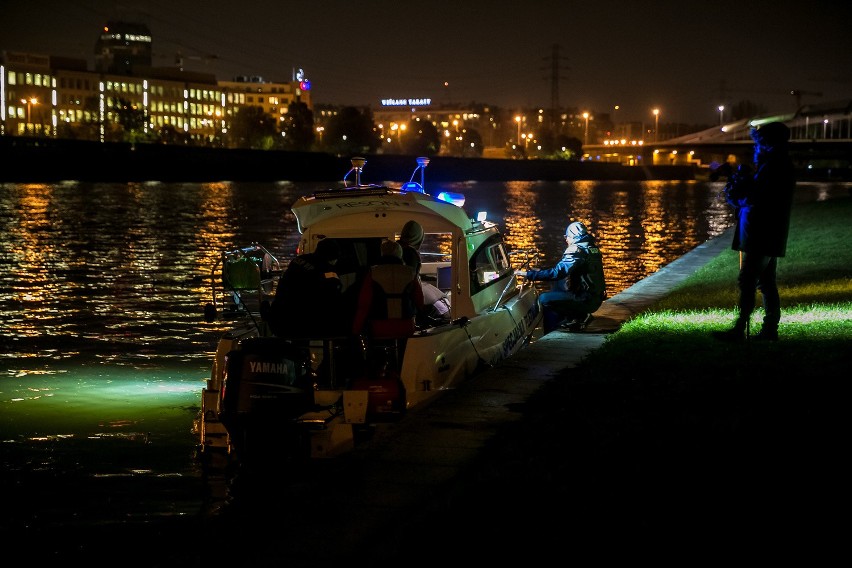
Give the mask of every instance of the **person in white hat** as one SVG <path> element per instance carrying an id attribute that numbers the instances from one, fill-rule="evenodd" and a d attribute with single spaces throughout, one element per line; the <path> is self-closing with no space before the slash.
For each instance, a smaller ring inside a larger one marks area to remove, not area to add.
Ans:
<path id="1" fill-rule="evenodd" d="M 602 254 L 596 243 L 595 237 L 589 232 L 583 223 L 576 221 L 568 225 L 565 232 L 567 247 L 558 263 L 550 268 L 534 270 L 516 270 L 515 274 L 532 281 L 552 281 L 552 289 L 541 294 L 540 301 L 544 312 L 543 329 L 545 334 L 559 328 L 569 331 L 583 330 L 592 319 L 592 313 L 597 310 L 606 298 L 606 286 L 603 268 Z"/>

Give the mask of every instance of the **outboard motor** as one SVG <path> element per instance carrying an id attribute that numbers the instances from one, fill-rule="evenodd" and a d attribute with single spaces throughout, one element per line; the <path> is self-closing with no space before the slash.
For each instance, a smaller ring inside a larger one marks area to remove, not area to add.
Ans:
<path id="1" fill-rule="evenodd" d="M 233 450 L 242 461 L 249 455 L 274 454 L 276 458 L 305 456 L 310 451 L 295 419 L 313 408 L 315 378 L 311 370 L 309 349 L 277 337 L 260 337 L 245 340 L 240 348 L 227 353 L 224 378 L 218 411 L 220 420 L 228 432 Z"/>

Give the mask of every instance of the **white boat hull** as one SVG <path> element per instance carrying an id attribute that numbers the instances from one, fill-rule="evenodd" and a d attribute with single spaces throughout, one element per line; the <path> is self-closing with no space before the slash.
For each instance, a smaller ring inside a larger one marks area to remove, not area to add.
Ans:
<path id="1" fill-rule="evenodd" d="M 219 343 L 207 387 L 203 390 L 200 435 L 202 450 L 244 451 L 248 429 L 254 429 L 250 436 L 270 439 L 269 452 L 280 446 L 281 436 L 299 437 L 297 446 L 312 458 L 332 457 L 353 449 L 359 434 L 379 423 L 395 421 L 437 395 L 455 387 L 473 375 L 514 355 L 532 338 L 542 318 L 537 289 L 516 278 L 509 255 L 496 224 L 483 219 L 473 219 L 456 203 L 426 194 L 421 188 L 393 190 L 383 186 L 358 186 L 324 191 L 300 198 L 292 207 L 302 234 L 298 252 L 312 252 L 320 240 L 334 238 L 346 253 L 335 267 L 345 287 L 356 284 L 358 273 L 375 262 L 382 239 L 395 240 L 404 224 L 410 220 L 419 222 L 431 244 L 421 248 L 423 280 L 432 282 L 449 297 L 449 323 L 422 328 L 390 348 L 398 364 L 380 369 L 353 360 L 353 346 L 365 346 L 365 361 L 374 352 L 369 338 L 310 338 L 310 361 L 288 361 L 280 353 L 296 353 L 287 339 L 273 337 L 261 317 L 253 317 L 225 333 Z M 253 371 L 257 369 L 282 366 L 310 368 L 313 385 L 308 389 L 294 387 L 294 377 Z M 241 271 L 235 280 L 248 281 L 246 294 L 255 286 L 260 296 L 270 291 L 258 285 L 259 277 L 246 267 L 240 252 L 256 249 L 238 249 L 235 256 Z M 303 412 L 293 415 L 291 393 L 310 396 Z M 258 358 L 253 369 L 233 362 Z M 243 398 L 234 403 L 237 390 Z M 278 402 L 284 410 L 276 416 Z"/>

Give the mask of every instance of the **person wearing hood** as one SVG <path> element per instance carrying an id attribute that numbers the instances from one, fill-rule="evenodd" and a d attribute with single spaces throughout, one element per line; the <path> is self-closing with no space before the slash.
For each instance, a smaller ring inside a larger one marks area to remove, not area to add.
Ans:
<path id="1" fill-rule="evenodd" d="M 424 307 L 417 313 L 417 325 L 427 327 L 449 323 L 450 319 L 450 304 L 448 296 L 435 286 L 419 278 L 422 265 L 422 259 L 419 251 L 425 236 L 424 228 L 417 221 L 409 220 L 401 229 L 398 241 L 402 248 L 404 263 L 414 269 L 420 282 L 424 298 Z"/>
<path id="2" fill-rule="evenodd" d="M 419 276 L 422 263 L 421 257 L 419 251 L 425 236 L 423 228 L 417 221 L 409 220 L 402 228 L 398 239 L 403 251 L 403 259 L 406 265 L 411 266 L 416 272 Z"/>
<path id="3" fill-rule="evenodd" d="M 785 257 L 793 199 L 796 183 L 794 165 L 789 155 L 789 128 L 781 122 L 771 122 L 751 130 L 751 136 L 754 142 L 754 168 L 743 170 L 729 177 L 725 189 L 726 201 L 736 209 L 736 224 L 731 248 L 740 252 L 740 264 L 737 282 L 739 292 L 737 317 L 731 329 L 712 333 L 716 339 L 731 342 L 741 342 L 748 338 L 749 323 L 756 304 L 756 291 L 761 290 L 764 311 L 763 325 L 753 339 L 759 341 L 777 341 L 781 310 L 776 274 L 778 257 Z"/>
<path id="4" fill-rule="evenodd" d="M 602 254 L 596 243 L 596 239 L 581 222 L 575 221 L 568 225 L 565 232 L 567 247 L 558 263 L 554 267 L 535 270 L 516 270 L 515 274 L 531 281 L 552 281 L 552 289 L 541 294 L 540 301 L 544 312 L 543 325 L 545 334 L 560 327 L 569 331 L 577 331 L 583 329 L 592 320 L 592 313 L 598 309 L 606 298 L 606 287 L 603 265 Z"/>

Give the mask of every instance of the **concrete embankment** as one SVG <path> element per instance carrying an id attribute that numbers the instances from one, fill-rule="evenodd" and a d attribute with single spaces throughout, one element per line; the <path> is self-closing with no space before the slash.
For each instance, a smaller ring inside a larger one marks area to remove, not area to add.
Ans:
<path id="1" fill-rule="evenodd" d="M 53 182 L 67 180 L 102 182 L 160 181 L 167 182 L 258 181 L 339 181 L 350 168 L 349 156 L 340 157 L 325 153 L 227 149 L 155 144 L 101 143 L 85 141 L 0 137 L 0 182 Z M 697 174 L 692 166 L 623 166 L 615 163 L 542 160 L 517 160 L 476 158 L 432 157 L 425 178 L 431 182 L 476 181 L 648 180 L 693 180 Z M 367 154 L 369 176 L 364 180 L 373 183 L 398 180 L 407 181 L 416 166 L 414 156 Z"/>

